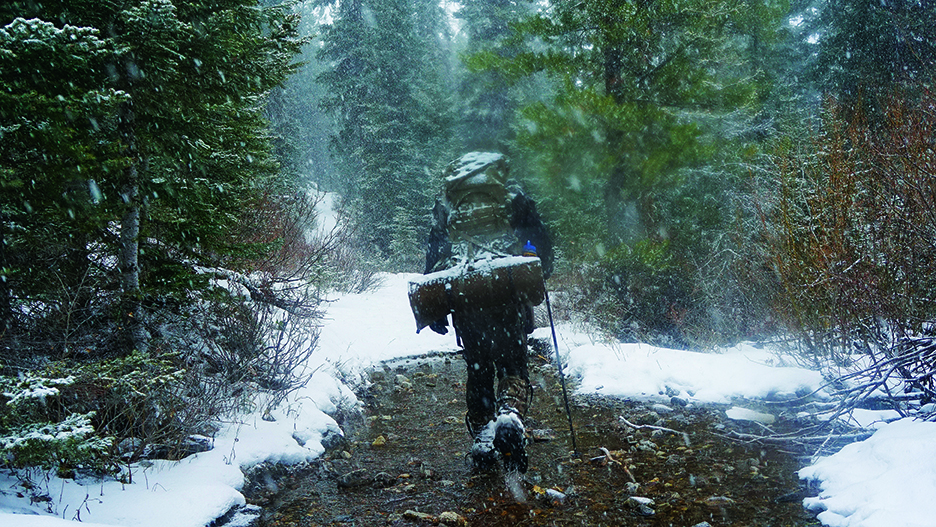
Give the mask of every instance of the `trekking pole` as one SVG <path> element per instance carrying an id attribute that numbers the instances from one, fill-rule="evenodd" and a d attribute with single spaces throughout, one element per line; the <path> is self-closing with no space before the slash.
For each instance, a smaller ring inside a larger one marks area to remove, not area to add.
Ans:
<path id="1" fill-rule="evenodd" d="M 544 287 L 546 307 L 551 329 L 552 337 L 557 360 L 558 375 L 560 380 L 566 412 L 568 420 L 574 455 L 578 454 L 574 429 L 567 393 L 565 381 L 557 340 L 555 326 L 552 314 L 548 291 L 545 287 L 545 279 L 544 282 Z"/>

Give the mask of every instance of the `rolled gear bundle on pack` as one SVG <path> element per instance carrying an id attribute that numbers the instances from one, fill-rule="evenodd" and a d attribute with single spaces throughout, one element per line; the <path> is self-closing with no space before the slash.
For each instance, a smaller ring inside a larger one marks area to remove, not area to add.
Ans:
<path id="1" fill-rule="evenodd" d="M 421 276 L 409 282 L 409 300 L 417 325 L 417 332 L 458 309 L 469 306 L 481 308 L 515 304 L 539 305 L 545 299 L 545 286 L 539 257 L 509 256 L 472 262 Z"/>

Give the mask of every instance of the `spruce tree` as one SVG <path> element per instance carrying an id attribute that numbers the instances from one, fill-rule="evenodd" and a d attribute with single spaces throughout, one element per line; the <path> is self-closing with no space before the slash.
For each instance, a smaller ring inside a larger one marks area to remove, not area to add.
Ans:
<path id="1" fill-rule="evenodd" d="M 459 100 L 461 109 L 456 127 L 459 144 L 463 150 L 494 150 L 506 153 L 513 138 L 510 121 L 518 103 L 510 96 L 510 85 L 501 73 L 493 70 L 462 72 L 459 78 Z M 470 55 L 496 45 L 510 35 L 510 25 L 518 22 L 534 11 L 530 2 L 517 2 L 506 0 L 465 0 L 455 16 L 462 21 L 463 54 Z M 499 46 L 496 53 L 507 59 L 518 51 L 513 47 Z"/>
<path id="2" fill-rule="evenodd" d="M 608 289 L 620 303 L 609 323 L 626 338 L 636 338 L 631 327 L 640 326 L 647 339 L 666 333 L 681 339 L 688 312 L 703 318 L 708 310 L 697 295 L 696 262 L 711 261 L 714 240 L 730 217 L 724 212 L 734 175 L 724 168 L 736 164 L 746 145 L 758 141 L 752 124 L 771 85 L 760 54 L 776 42 L 784 6 L 745 0 L 620 2 L 608 0 L 587 0 L 579 2 L 554 2 L 518 25 L 501 46 L 469 56 L 468 65 L 476 71 L 492 70 L 514 83 L 543 76 L 552 82 L 550 96 L 521 106 L 515 125 L 520 154 L 528 160 L 543 199 L 544 213 L 553 220 L 563 254 L 574 262 L 598 263 L 596 287 Z"/>
<path id="3" fill-rule="evenodd" d="M 912 86 L 932 86 L 936 76 L 936 7 L 931 2 L 906 0 L 829 0 L 821 5 L 821 9 L 818 56 L 813 69 L 814 78 L 823 92 L 836 95 L 854 110 L 857 103 L 874 116 L 881 116 L 877 98 L 891 94 L 898 88 Z"/>
<path id="4" fill-rule="evenodd" d="M 779 15 L 757 2 L 682 2 L 660 1 L 632 3 L 593 0 L 574 3 L 559 2 L 522 24 L 510 46 L 534 39 L 539 42 L 507 59 L 493 50 L 476 54 L 469 63 L 477 69 L 494 69 L 509 78 L 521 79 L 542 70 L 554 78 L 559 90 L 553 102 L 536 103 L 521 110 L 518 140 L 543 161 L 543 172 L 553 189 L 570 188 L 577 193 L 596 193 L 585 201 L 601 199 L 605 216 L 602 220 L 612 237 L 632 227 L 628 222 L 635 215 L 647 236 L 658 236 L 662 226 L 654 201 L 655 191 L 677 183 L 680 169 L 700 164 L 712 153 L 703 136 L 705 116 L 757 105 L 762 72 L 747 66 L 748 52 L 754 41 L 770 39 L 770 21 Z"/>
<path id="5" fill-rule="evenodd" d="M 337 128 L 333 141 L 333 150 L 345 182 L 342 194 L 352 205 L 366 241 L 382 256 L 389 256 L 400 226 L 412 222 L 401 218 L 401 214 L 422 220 L 427 215 L 433 188 L 432 179 L 439 169 L 439 160 L 450 157 L 451 104 L 444 88 L 444 65 L 438 51 L 444 43 L 446 32 L 441 9 L 435 2 L 403 0 L 374 3 L 360 1 L 340 2 L 333 25 L 324 32 L 324 44 L 319 56 L 329 66 L 318 79 L 329 90 L 321 106 L 336 118 Z"/>
<path id="6" fill-rule="evenodd" d="M 284 190 L 287 183 L 279 178 L 262 112 L 265 95 L 292 71 L 291 62 L 301 43 L 295 32 L 297 20 L 284 8 L 259 9 L 252 0 L 229 0 L 218 2 L 152 0 L 102 3 L 72 0 L 57 3 L 19 2 L 0 8 L 0 19 L 9 20 L 18 13 L 44 20 L 51 27 L 91 27 L 110 53 L 75 67 L 55 67 L 86 54 L 66 50 L 60 57 L 30 64 L 36 70 L 18 80 L 15 105 L 52 86 L 50 95 L 65 103 L 72 94 L 53 91 L 67 89 L 77 94 L 100 92 L 95 106 L 65 105 L 66 125 L 52 130 L 49 142 L 36 135 L 23 136 L 23 144 L 9 143 L 3 161 L 4 177 L 46 188 L 44 196 L 67 196 L 82 188 L 93 211 L 36 200 L 25 203 L 38 212 L 27 217 L 41 226 L 13 223 L 6 243 L 21 261 L 30 261 L 41 246 L 29 237 L 41 232 L 63 246 L 59 253 L 96 254 L 87 266 L 111 278 L 101 278 L 100 289 L 120 297 L 117 324 L 125 330 L 128 348 L 145 348 L 141 306 L 168 296 L 187 297 L 205 280 L 195 266 L 235 265 L 258 248 L 237 239 L 234 229 L 260 195 Z M 78 224 L 89 225 L 82 236 L 60 237 L 63 224 L 44 219 L 59 208 Z M 15 115 L 5 110 L 3 118 L 41 122 L 44 110 L 34 105 Z M 41 163 L 14 163 L 18 156 L 61 160 L 61 170 L 39 170 Z M 25 207 L 24 200 L 12 195 L 5 205 L 7 215 Z M 63 148 L 72 150 L 66 158 L 54 151 Z M 40 280 L 30 279 L 28 287 L 42 285 Z M 114 269 L 100 263 L 116 261 Z M 14 268 L 10 272 L 23 275 L 22 269 Z"/>
<path id="7" fill-rule="evenodd" d="M 45 298 L 52 309 L 64 311 L 88 304 L 95 296 L 89 286 L 102 278 L 100 269 L 92 261 L 93 246 L 106 234 L 106 224 L 111 218 L 101 190 L 113 173 L 119 172 L 128 161 L 118 147 L 114 125 L 117 108 L 129 99 L 127 94 L 108 86 L 105 66 L 117 56 L 117 49 L 94 28 L 65 25 L 60 27 L 39 19 L 14 18 L 0 30 L 0 70 L 10 73 L 0 80 L 0 217 L 0 256 L 3 324 L 8 330 L 15 322 L 11 301 Z M 60 295 L 64 289 L 73 295 L 68 301 Z"/>

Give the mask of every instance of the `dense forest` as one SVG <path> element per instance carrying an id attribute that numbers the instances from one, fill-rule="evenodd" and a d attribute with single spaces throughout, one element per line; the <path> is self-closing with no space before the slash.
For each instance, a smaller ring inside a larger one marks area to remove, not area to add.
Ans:
<path id="1" fill-rule="evenodd" d="M 215 419 L 248 406 L 258 391 L 270 392 L 270 406 L 304 382 L 303 359 L 315 351 L 315 324 L 325 292 L 366 290 L 377 271 L 420 272 L 431 211 L 444 165 L 467 150 L 493 150 L 509 155 L 512 174 L 536 200 L 557 241 L 557 270 L 548 287 L 561 293 L 563 316 L 598 329 L 610 338 L 701 350 L 743 339 L 780 339 L 797 347 L 801 359 L 820 367 L 846 365 L 856 353 L 871 359 L 852 398 L 897 377 L 911 389 L 932 396 L 936 202 L 936 5 L 922 0 L 585 0 L 574 2 L 391 0 L 61 0 L 12 0 L 0 6 L 0 463 L 8 468 L 46 467 L 66 476 L 81 468 L 106 472 L 145 455 L 181 456 L 195 448 L 189 437 L 210 434 Z M 317 228 L 323 191 L 338 197 L 336 225 Z"/>

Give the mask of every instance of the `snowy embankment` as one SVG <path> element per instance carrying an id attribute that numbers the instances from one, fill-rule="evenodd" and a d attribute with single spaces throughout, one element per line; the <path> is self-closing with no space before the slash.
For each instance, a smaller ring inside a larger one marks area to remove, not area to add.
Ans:
<path id="1" fill-rule="evenodd" d="M 32 504 L 9 474 L 0 473 L 0 525 L 10 527 L 67 525 L 61 518 L 103 525 L 134 527 L 201 527 L 242 502 L 243 470 L 263 461 L 292 463 L 312 459 L 323 453 L 322 439 L 338 430 L 330 414 L 339 406 L 357 405 L 355 396 L 339 379 L 355 380 L 368 366 L 386 359 L 457 349 L 454 334 L 442 336 L 429 331 L 415 334 L 415 323 L 407 301 L 407 281 L 416 275 L 387 275 L 378 291 L 341 297 L 330 303 L 311 368 L 319 368 L 307 387 L 274 412 L 275 422 L 262 421 L 259 415 L 249 415 L 227 425 L 214 440 L 214 449 L 176 462 L 141 463 L 133 466 L 133 483 L 40 479 L 49 500 Z M 629 397 L 651 398 L 676 391 L 689 403 L 727 403 L 733 398 L 779 398 L 820 388 L 820 374 L 802 368 L 778 367 L 775 355 L 746 344 L 712 355 L 640 345 L 613 345 L 597 342 L 565 325 L 557 328 L 560 352 L 567 365 L 566 374 L 577 377 L 580 392 Z M 827 525 L 857 527 L 934 525 L 936 508 L 928 498 L 936 493 L 936 461 L 929 455 L 936 441 L 936 424 L 905 421 L 884 425 L 871 439 L 852 445 L 800 472 L 801 476 L 820 480 L 822 496 L 806 500 L 806 505 L 824 510 L 820 517 Z M 536 336 L 549 337 L 548 329 L 540 328 Z"/>

